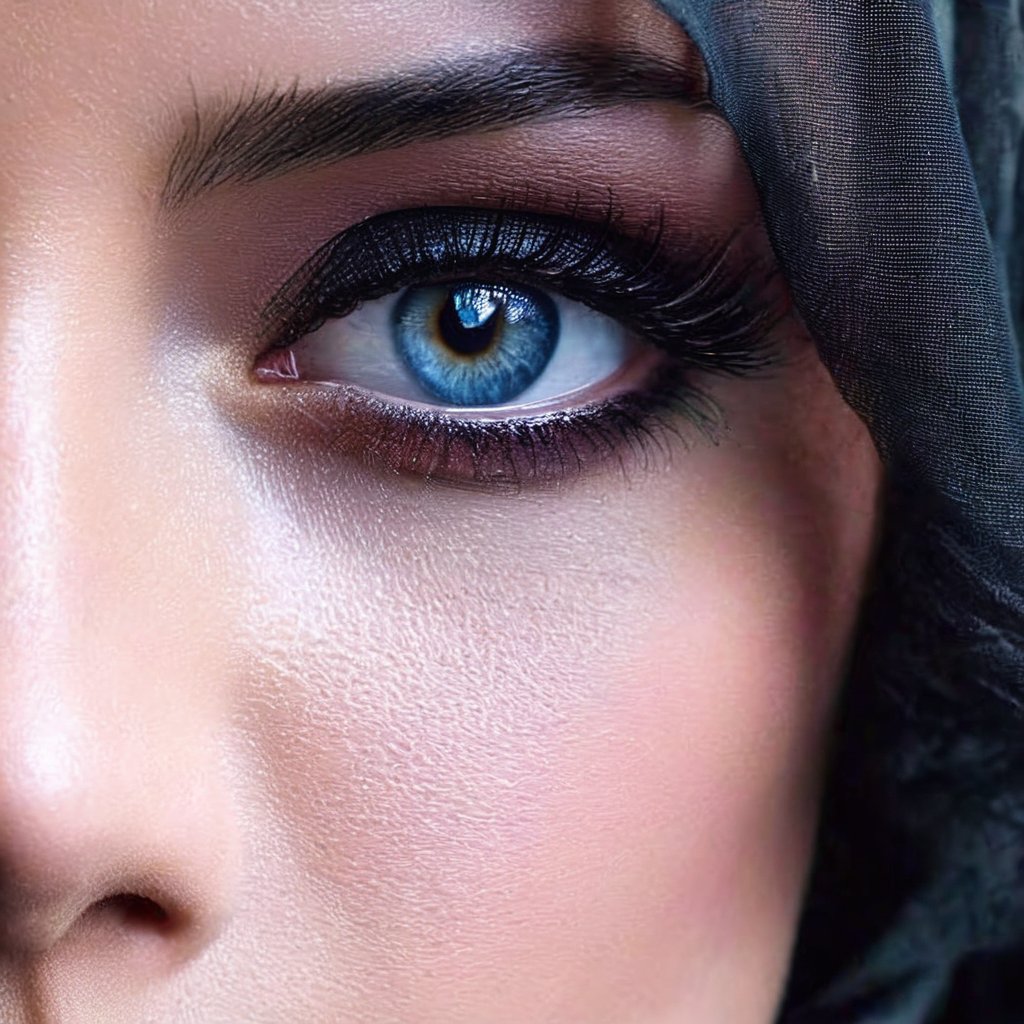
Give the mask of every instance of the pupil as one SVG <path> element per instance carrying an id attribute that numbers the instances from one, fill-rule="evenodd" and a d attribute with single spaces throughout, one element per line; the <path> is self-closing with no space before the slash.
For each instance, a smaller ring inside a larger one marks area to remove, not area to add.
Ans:
<path id="1" fill-rule="evenodd" d="M 441 340 L 452 351 L 463 356 L 477 355 L 488 349 L 493 343 L 503 318 L 505 303 L 504 296 L 492 290 L 476 287 L 450 290 L 438 318 L 438 327 Z"/>

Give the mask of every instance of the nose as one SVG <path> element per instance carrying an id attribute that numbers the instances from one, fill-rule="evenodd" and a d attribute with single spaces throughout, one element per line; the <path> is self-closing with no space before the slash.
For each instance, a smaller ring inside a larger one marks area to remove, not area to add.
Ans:
<path id="1" fill-rule="evenodd" d="M 35 302 L 8 297 L 0 342 L 6 373 L 0 377 L 0 972 L 22 965 L 98 959 L 118 965 L 108 984 L 143 980 L 195 956 L 213 940 L 231 915 L 237 857 L 219 683 L 223 675 L 216 561 L 178 494 L 202 492 L 201 482 L 178 479 L 176 467 L 202 465 L 182 458 L 159 404 L 136 396 L 152 393 L 145 360 L 122 355 L 106 363 L 101 328 L 87 329 L 92 316 L 108 321 L 117 297 L 104 295 L 98 312 L 76 300 Z M 84 333 L 94 350 L 67 341 Z"/>
<path id="2" fill-rule="evenodd" d="M 58 952 L 61 956 L 116 955 L 123 968 L 142 975 L 191 958 L 215 936 L 230 912 L 230 846 L 222 824 L 226 810 L 218 796 L 212 759 L 188 741 L 196 739 L 194 728 L 170 739 L 137 709 L 101 699 L 87 703 L 56 676 L 12 679 L 5 679 L 3 749 L 0 755 L 0 953 L 22 962 Z"/>

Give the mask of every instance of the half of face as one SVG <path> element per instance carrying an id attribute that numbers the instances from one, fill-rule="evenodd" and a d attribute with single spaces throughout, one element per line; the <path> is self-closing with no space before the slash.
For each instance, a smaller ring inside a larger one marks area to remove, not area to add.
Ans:
<path id="1" fill-rule="evenodd" d="M 768 1024 L 779 1000 L 812 842 L 822 747 L 871 548 L 879 464 L 865 429 L 840 399 L 791 307 L 762 226 L 756 194 L 731 130 L 707 101 L 703 64 L 677 26 L 644 1 L 172 4 L 0 0 L 3 145 L 0 162 L 0 650 L 0 1017 L 9 1022 L 282 1022 Z"/>

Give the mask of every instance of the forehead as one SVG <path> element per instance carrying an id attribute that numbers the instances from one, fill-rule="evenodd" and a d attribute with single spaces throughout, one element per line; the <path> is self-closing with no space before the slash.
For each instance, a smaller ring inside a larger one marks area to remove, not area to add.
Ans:
<path id="1" fill-rule="evenodd" d="M 8 96 L 58 87 L 71 102 L 94 98 L 116 99 L 110 87 L 131 81 L 142 93 L 117 97 L 128 108 L 152 93 L 187 96 L 190 90 L 214 88 L 234 80 L 359 77 L 400 70 L 411 62 L 439 57 L 446 52 L 487 51 L 497 45 L 540 45 L 581 38 L 619 44 L 637 39 L 650 24 L 663 23 L 649 0 L 341 0 L 311 2 L 275 0 L 224 0 L 206 3 L 145 0 L 0 0 L 0 73 Z"/>
<path id="2" fill-rule="evenodd" d="M 92 191 L 110 195 L 117 183 L 137 191 L 153 191 L 163 177 L 167 152 L 198 102 L 233 100 L 251 90 L 375 79 L 452 56 L 585 42 L 615 48 L 642 49 L 679 54 L 680 38 L 650 0 L 279 0 L 226 0 L 202 3 L 183 0 L 0 0 L 0 138 L 0 203 L 10 214 L 15 197 L 22 206 L 33 196 L 39 200 L 38 217 L 59 192 L 65 198 L 70 183 L 84 202 Z"/>

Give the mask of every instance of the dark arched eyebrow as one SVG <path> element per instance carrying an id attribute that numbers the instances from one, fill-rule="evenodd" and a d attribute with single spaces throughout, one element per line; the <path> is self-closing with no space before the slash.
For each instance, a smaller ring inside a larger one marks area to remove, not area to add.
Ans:
<path id="1" fill-rule="evenodd" d="M 707 102 L 707 82 L 699 57 L 677 63 L 638 52 L 574 49 L 553 51 L 509 51 L 442 61 L 389 78 L 305 89 L 297 86 L 281 91 L 256 90 L 234 103 L 195 101 L 192 116 L 173 149 L 162 198 L 164 207 L 174 208 L 208 190 L 229 183 L 249 183 L 302 168 L 315 167 L 360 154 L 455 134 L 493 130 L 525 121 L 582 114 L 625 103 L 649 100 L 669 100 L 691 105 Z"/>

